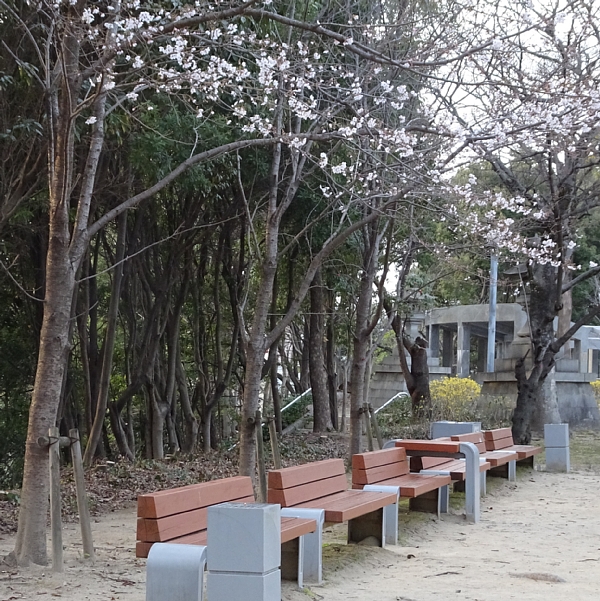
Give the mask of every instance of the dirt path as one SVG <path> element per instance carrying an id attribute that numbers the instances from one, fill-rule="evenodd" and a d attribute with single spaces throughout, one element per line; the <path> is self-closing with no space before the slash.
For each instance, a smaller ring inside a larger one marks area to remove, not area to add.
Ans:
<path id="1" fill-rule="evenodd" d="M 468 525 L 457 512 L 436 520 L 427 515 L 402 512 L 401 545 L 384 549 L 336 544 L 343 533 L 338 529 L 329 532 L 326 537 L 331 543 L 324 549 L 325 583 L 299 592 L 292 583 L 283 583 L 283 601 L 306 601 L 307 597 L 320 600 L 401 601 L 445 601 L 451 599 L 479 601 L 507 601 L 513 599 L 528 601 L 596 600 L 600 598 L 600 477 L 595 473 L 582 471 L 565 474 L 519 471 L 517 484 L 494 480 L 482 505 L 482 519 L 478 525 Z M 97 559 L 92 567 L 81 561 L 82 551 L 79 532 L 74 525 L 65 526 L 65 573 L 54 575 L 50 569 L 14 570 L 0 566 L 0 601 L 60 598 L 66 601 L 95 600 L 144 601 L 145 561 L 134 557 L 135 510 L 131 508 L 107 515 L 93 523 Z M 0 540 L 0 555 L 5 555 L 14 545 L 14 537 L 4 536 Z"/>

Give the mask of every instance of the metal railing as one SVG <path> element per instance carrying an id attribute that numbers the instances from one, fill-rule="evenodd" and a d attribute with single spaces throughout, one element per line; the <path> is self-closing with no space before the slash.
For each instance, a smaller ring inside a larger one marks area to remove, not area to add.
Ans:
<path id="1" fill-rule="evenodd" d="M 374 411 L 374 414 L 376 414 L 383 409 L 399 398 L 403 397 L 407 397 L 411 396 L 407 393 L 408 392 L 402 391 L 392 397 L 381 406 Z"/>

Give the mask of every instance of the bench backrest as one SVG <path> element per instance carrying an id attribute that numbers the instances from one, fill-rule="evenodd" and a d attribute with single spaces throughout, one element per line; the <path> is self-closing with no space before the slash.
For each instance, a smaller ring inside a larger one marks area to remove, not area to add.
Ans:
<path id="1" fill-rule="evenodd" d="M 484 436 L 487 450 L 490 451 L 503 449 L 514 445 L 511 428 L 503 428 L 484 431 Z"/>
<path id="2" fill-rule="evenodd" d="M 431 470 L 440 469 L 447 463 L 455 461 L 454 459 L 446 457 L 430 457 L 424 456 L 422 457 L 414 456 L 410 458 L 410 465 L 411 471 L 416 472 L 423 470 Z"/>
<path id="3" fill-rule="evenodd" d="M 237 476 L 141 495 L 138 498 L 137 540 L 147 542 L 164 542 L 183 536 L 205 530 L 207 526 L 207 511 L 209 506 L 225 502 L 255 502 L 251 478 L 242 476 Z"/>
<path id="4" fill-rule="evenodd" d="M 376 484 L 383 481 L 405 475 L 409 473 L 409 463 L 407 458 L 405 449 L 401 447 L 392 447 L 392 448 L 358 454 L 353 455 L 352 460 L 352 481 L 353 487 L 358 486 L 363 486 L 367 484 Z"/>
<path id="5" fill-rule="evenodd" d="M 474 432 L 472 433 L 465 433 L 457 435 L 452 435 L 451 438 L 452 441 L 461 442 L 470 442 L 474 444 L 477 448 L 480 453 L 486 452 L 487 448 L 486 443 L 483 432 Z"/>
<path id="6" fill-rule="evenodd" d="M 268 485 L 267 502 L 272 503 L 277 503 L 284 507 L 291 507 L 344 491 L 348 489 L 344 463 L 342 459 L 329 459 L 306 464 L 268 471 Z"/>

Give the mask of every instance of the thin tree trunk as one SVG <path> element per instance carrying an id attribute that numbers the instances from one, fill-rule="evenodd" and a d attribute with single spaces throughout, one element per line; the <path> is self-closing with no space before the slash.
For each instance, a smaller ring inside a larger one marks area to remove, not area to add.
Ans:
<path id="1" fill-rule="evenodd" d="M 123 260 L 125 255 L 127 218 L 125 212 L 118 217 L 118 229 L 115 260 L 116 264 L 111 289 L 111 295 L 107 320 L 103 354 L 102 370 L 98 390 L 98 396 L 95 403 L 96 411 L 93 424 L 84 453 L 83 459 L 84 465 L 90 465 L 96 452 L 97 445 L 101 439 L 101 434 L 107 409 L 114 350 L 116 335 L 119 304 L 121 293 L 121 284 L 123 277 Z"/>
<path id="2" fill-rule="evenodd" d="M 308 348 L 309 346 L 310 379 L 312 391 L 313 407 L 313 432 L 320 432 L 328 431 L 332 429 L 329 395 L 327 385 L 327 374 L 325 368 L 324 345 L 324 313 L 325 309 L 324 294 L 320 268 L 315 275 L 310 291 L 310 322 Z"/>

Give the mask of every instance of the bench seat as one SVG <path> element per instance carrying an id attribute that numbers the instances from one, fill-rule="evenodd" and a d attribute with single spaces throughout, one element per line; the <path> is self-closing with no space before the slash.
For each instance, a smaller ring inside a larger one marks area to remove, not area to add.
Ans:
<path id="1" fill-rule="evenodd" d="M 450 459 L 442 457 L 411 457 L 410 462 L 411 472 L 429 471 L 447 471 L 453 481 L 464 482 L 466 475 L 466 462 L 462 459 Z M 482 474 L 492 468 L 489 462 L 482 460 L 481 459 L 479 470 Z"/>
<path id="2" fill-rule="evenodd" d="M 410 472 L 408 459 L 405 448 L 395 447 L 387 449 L 368 452 L 354 455 L 352 461 L 352 488 L 362 488 L 367 485 L 393 486 L 398 488 L 400 497 L 410 498 L 410 509 L 438 513 L 447 510 L 447 502 L 448 486 L 451 482 L 451 477 L 447 475 L 423 475 Z"/>
<path id="3" fill-rule="evenodd" d="M 509 449 L 495 450 L 487 450 L 487 446 L 483 432 L 473 432 L 450 436 L 450 440 L 458 442 L 469 442 L 474 444 L 478 449 L 482 458 L 492 466 L 488 473 L 492 476 L 506 477 L 510 481 L 516 480 L 516 461 L 519 459 L 517 453 Z"/>
<path id="4" fill-rule="evenodd" d="M 509 428 L 499 428 L 501 429 L 488 430 L 483 432 L 486 448 L 489 451 L 495 451 L 500 450 L 514 452 L 518 454 L 517 463 L 533 467 L 534 463 L 534 456 L 542 452 L 542 448 L 534 445 L 515 445 L 512 436 L 512 430 Z"/>
<path id="5" fill-rule="evenodd" d="M 358 542 L 368 536 L 375 536 L 383 547 L 387 543 L 397 541 L 397 525 L 385 523 L 390 520 L 384 517 L 384 509 L 391 506 L 395 508 L 397 521 L 397 494 L 388 492 L 348 490 L 344 463 L 342 459 L 330 459 L 307 464 L 269 471 L 268 476 L 268 502 L 277 503 L 286 508 L 311 509 L 321 509 L 325 511 L 325 523 L 341 523 L 348 522 L 348 542 Z"/>

